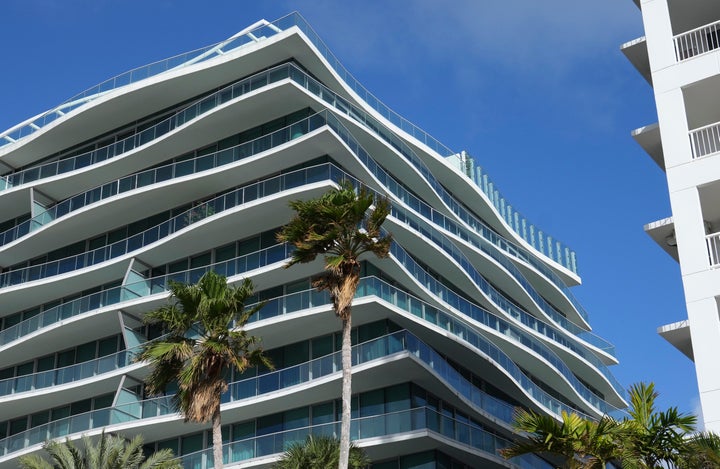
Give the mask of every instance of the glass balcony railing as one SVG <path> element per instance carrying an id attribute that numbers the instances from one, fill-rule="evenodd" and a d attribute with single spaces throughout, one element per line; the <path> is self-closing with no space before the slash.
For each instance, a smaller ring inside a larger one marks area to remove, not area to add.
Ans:
<path id="1" fill-rule="evenodd" d="M 293 81 L 311 93 L 317 96 L 334 109 L 357 121 L 387 142 L 413 165 L 422 175 L 435 192 L 456 215 L 483 237 L 503 250 L 533 266 L 550 279 L 566 294 L 581 315 L 587 320 L 587 314 L 584 309 L 574 297 L 565 284 L 548 266 L 522 248 L 504 239 L 486 224 L 473 215 L 448 192 L 429 170 L 425 164 L 407 144 L 388 129 L 383 124 L 363 110 L 350 103 L 295 66 L 290 64 L 290 75 Z M 425 207 L 422 211 L 432 213 L 432 220 L 437 223 L 436 217 L 447 218 L 422 201 L 418 201 L 419 205 Z M 576 268 L 564 264 L 568 268 L 576 272 Z"/>
<path id="2" fill-rule="evenodd" d="M 331 164 L 324 164 L 279 176 L 232 191 L 230 194 L 243 194 L 229 197 L 225 194 L 175 217 L 155 227 L 126 239 L 93 251 L 52 263 L 51 266 L 64 267 L 69 271 L 77 267 L 78 261 L 83 266 L 104 261 L 127 253 L 154 242 L 193 223 L 247 201 L 246 192 L 252 194 L 249 200 L 256 200 L 260 194 L 265 195 L 273 194 L 289 187 L 295 187 L 324 179 L 330 179 L 336 182 L 352 177 Z M 439 247 L 450 251 L 481 288 L 485 286 L 486 293 L 491 294 L 498 303 L 506 309 L 511 316 L 524 316 L 527 325 L 533 324 L 536 330 L 541 331 L 556 340 L 561 338 L 553 328 L 535 320 L 508 301 L 485 281 L 457 249 L 443 237 Z M 342 137 L 346 137 L 346 142 L 352 146 L 368 168 L 374 169 L 374 173 L 382 177 L 382 182 L 391 186 L 392 179 L 359 147 L 350 138 L 349 134 L 340 127 L 335 127 Z M 582 352 L 575 346 L 576 351 L 587 357 L 618 389 L 622 389 L 608 370 L 594 355 Z M 42 269 L 48 265 L 40 265 L 6 273 L 8 279 L 22 279 L 21 273 L 42 273 Z M 299 123 L 307 122 L 310 129 L 322 126 L 324 121 L 331 121 L 335 118 L 329 114 L 325 120 L 319 114 Z M 217 154 L 210 154 L 208 160 L 215 163 Z M 406 218 L 397 208 L 393 208 L 395 215 Z M 568 378 L 577 380 L 569 370 L 565 373 Z M 395 192 L 408 195 L 407 191 L 400 191 L 395 183 Z M 149 172 L 150 176 L 157 174 L 158 168 Z M 278 132 L 285 136 L 287 128 Z M 133 174 L 134 180 L 142 179 Z M 449 290 L 443 287 L 446 296 Z M 580 389 L 588 389 L 580 384 Z M 271 134 L 265 137 L 272 137 L 276 134 Z"/>
<path id="3" fill-rule="evenodd" d="M 163 275 L 116 287 L 88 295 L 59 305 L 44 311 L 19 323 L 0 331 L 0 347 L 61 321 L 101 308 L 140 297 L 168 292 L 170 280 L 189 284 L 196 283 L 202 275 L 210 269 L 229 277 L 285 260 L 289 258 L 290 250 L 286 244 L 279 244 L 212 265 Z"/>
<path id="4" fill-rule="evenodd" d="M 557 372 L 561 374 L 583 399 L 602 413 L 610 413 L 616 410 L 613 406 L 604 401 L 579 380 L 562 359 L 544 343 L 523 329 L 500 317 L 472 303 L 451 290 L 425 271 L 399 244 L 394 243 L 391 247 L 391 253 L 419 283 L 428 291 L 439 299 L 466 316 L 494 330 L 512 341 L 521 343 L 545 359 Z M 596 367 L 608 380 L 618 394 L 624 398 L 624 391 L 622 387 L 606 366 L 593 355 L 582 351 L 580 354 Z M 527 327 L 534 329 L 554 341 L 560 335 L 547 325 L 538 321 L 527 321 Z M 566 341 L 561 339 L 555 342 L 561 344 Z"/>
<path id="5" fill-rule="evenodd" d="M 116 353 L 68 366 L 0 380 L 0 396 L 29 392 L 54 386 L 62 385 L 107 373 L 120 369 L 132 364 L 138 349 L 122 350 Z"/>
<path id="6" fill-rule="evenodd" d="M 459 226 L 404 189 L 392 177 L 376 164 L 335 117 L 324 112 L 277 131 L 241 145 L 204 156 L 167 165 L 127 176 L 61 202 L 47 211 L 1 234 L 1 242 L 10 242 L 35 227 L 87 205 L 124 192 L 171 179 L 215 168 L 222 165 L 231 163 L 281 144 L 322 126 L 324 121 L 357 150 L 356 154 L 371 172 L 383 182 L 385 186 L 429 219 L 480 247 L 477 240 L 469 235 Z M 0 287 L 7 286 L 60 274 L 99 263 L 125 253 L 125 249 L 118 249 L 119 241 L 112 250 L 107 246 L 80 255 L 22 269 L 16 269 L 0 275 Z M 485 251 L 504 266 L 524 287 L 537 303 L 557 322 L 575 334 L 582 335 L 591 343 L 610 353 L 614 352 L 612 345 L 575 325 L 554 310 L 535 290 L 514 265 L 498 252 L 486 245 Z M 287 76 L 291 71 L 282 68 L 267 74 L 276 77 Z M 461 207 L 444 190 L 441 185 L 436 184 L 457 209 Z M 426 169 L 425 173 L 432 179 L 432 175 Z M 466 219 L 469 214 L 462 209 Z M 192 213 L 183 216 L 191 217 Z"/>
<path id="7" fill-rule="evenodd" d="M 172 219 L 132 237 L 81 255 L 61 261 L 69 270 L 80 262 L 85 265 L 89 260 L 99 262 L 121 255 L 144 246 L 202 219 L 223 211 L 247 200 L 246 193 L 252 194 L 249 200 L 256 200 L 260 194 L 265 195 L 273 194 L 290 187 L 295 187 L 312 182 L 328 179 L 338 182 L 352 177 L 331 164 L 324 164 L 315 167 L 303 169 L 235 190 L 177 216 Z M 461 253 L 452 251 L 466 270 L 475 273 L 473 278 L 479 286 L 485 285 L 488 292 L 494 295 L 496 301 L 505 307 L 511 316 L 524 316 L 527 325 L 533 325 L 535 329 L 557 341 L 561 336 L 553 328 L 537 321 L 507 301 L 479 275 Z M 605 366 L 592 354 L 580 352 L 600 370 L 618 389 L 622 388 Z M 564 374 L 570 381 L 574 380 L 587 399 L 592 400 L 590 391 L 580 383 L 568 369 Z M 377 175 L 382 171 L 367 154 L 357 147 L 356 152 L 364 156 L 363 160 L 369 168 L 374 168 Z M 456 295 L 443 285 L 441 295 Z M 449 249 L 447 239 L 443 237 L 440 246 Z M 320 124 L 323 120 L 314 115 L 308 121 L 316 120 Z M 29 272 L 33 269 L 42 269 L 42 265 L 24 269 Z M 395 214 L 403 215 L 398 208 L 394 208 Z M 32 323 L 40 324 L 40 318 L 36 321 L 31 318 Z M 406 262 L 414 262 L 407 256 Z M 414 268 L 412 273 L 422 269 Z M 558 359 L 560 366 L 565 364 Z M 582 350 L 575 347 L 576 352 Z"/>
<path id="8" fill-rule="evenodd" d="M 367 277 L 362 280 L 358 289 L 357 298 L 371 295 L 376 296 L 408 312 L 452 333 L 479 350 L 501 366 L 531 396 L 536 399 L 551 412 L 560 415 L 560 411 L 578 412 L 548 395 L 527 378 L 517 365 L 503 352 L 470 325 L 453 315 L 448 314 L 375 277 Z M 456 304 L 452 299 L 442 298 L 466 316 L 499 332 L 510 340 L 522 343 L 543 357 L 563 376 L 569 380 L 574 389 L 597 409 L 599 414 L 618 414 L 618 410 L 595 395 L 576 378 L 564 363 L 544 344 L 534 337 L 487 311 L 459 297 L 454 297 L 461 301 Z M 268 301 L 261 312 L 252 318 L 251 322 L 280 316 L 289 312 L 286 297 Z M 314 306 L 311 295 L 317 293 L 311 290 L 298 295 L 298 300 L 300 309 L 306 309 Z M 401 248 L 395 243 L 392 255 L 402 263 L 403 261 Z M 438 282 L 423 271 L 418 276 L 426 275 L 425 282 Z M 412 264 L 405 264 L 406 269 L 412 272 Z M 298 305 L 293 303 L 293 311 Z"/>
<path id="9" fill-rule="evenodd" d="M 346 69 L 307 22 L 298 14 L 294 12 L 295 25 L 301 30 L 340 77 L 365 103 L 394 125 L 425 145 L 442 157 L 454 159 L 456 167 L 476 167 L 474 159 L 468 155 L 470 162 L 464 160 L 459 153 L 451 150 L 429 134 L 398 114 L 383 103 L 371 93 Z M 577 274 L 576 257 L 575 253 L 563 244 L 537 229 L 519 212 L 512 207 L 500 193 L 496 186 L 489 178 L 488 174 L 482 174 L 478 165 L 478 170 L 474 175 L 471 171 L 461 170 L 485 194 L 501 216 L 512 230 L 531 245 L 535 249 Z"/>
<path id="10" fill-rule="evenodd" d="M 516 257 L 530 263 L 548 277 L 563 291 L 583 317 L 587 318 L 585 311 L 562 281 L 546 265 L 500 236 L 472 215 L 449 194 L 407 144 L 389 131 L 378 121 L 364 111 L 349 103 L 292 64 L 284 64 L 240 81 L 202 99 L 152 127 L 114 144 L 74 157 L 23 170 L 0 179 L 0 191 L 3 184 L 7 188 L 78 169 L 122 154 L 165 134 L 179 125 L 203 114 L 228 101 L 248 92 L 289 77 L 295 82 L 341 112 L 360 122 L 394 147 L 418 169 L 437 193 L 456 214 L 484 237 Z M 194 164 L 187 161 L 175 168 L 167 166 L 162 167 L 160 181 L 190 172 L 196 172 L 198 166 L 203 170 L 218 166 L 209 162 L 210 154 L 194 160 Z M 137 187 L 137 183 L 133 184 L 132 178 L 136 177 L 145 185 L 149 179 L 158 182 L 152 170 L 126 177 L 120 180 L 127 190 Z M 417 201 L 424 211 L 431 213 L 434 221 L 458 229 L 457 225 L 423 202 Z M 220 156 L 221 164 L 237 161 L 226 154 Z M 297 126 L 290 129 L 294 137 L 298 136 L 302 128 Z M 25 226 L 18 226 L 20 232 L 26 232 Z M 53 219 L 51 214 L 38 217 Z M 603 348 L 611 345 L 604 342 Z M 250 148 L 250 154 L 256 153 Z M 111 195 L 117 192 L 110 190 Z"/>
<path id="11" fill-rule="evenodd" d="M 65 200 L 28 220 L 0 234 L 0 246 L 7 244 L 54 220 L 65 216 L 74 211 L 122 193 L 168 180 L 211 169 L 240 160 L 283 144 L 295 138 L 324 126 L 326 120 L 323 115 L 315 115 L 272 133 L 246 143 L 224 150 L 192 159 L 178 162 L 127 176 L 95 188 Z M 190 209 L 184 216 L 191 222 L 194 215 Z M 256 200 L 257 196 L 246 201 Z"/>
<path id="12" fill-rule="evenodd" d="M 578 346 L 574 340 L 561 330 L 541 321 L 518 307 L 492 286 L 474 267 L 458 248 L 445 237 L 437 233 L 432 226 L 419 224 L 417 219 L 413 220 L 406 215 L 392 208 L 392 215 L 405 222 L 419 234 L 430 240 L 440 249 L 450 255 L 480 289 L 491 301 L 508 315 L 529 328 L 543 335 L 553 342 L 561 345 L 583 358 L 601 372 L 620 395 L 624 397 L 624 389 L 604 363 L 593 353 L 584 347 Z M 399 244 L 393 247 L 401 261 L 417 279 L 422 284 L 440 298 L 453 306 L 469 302 L 441 283 L 437 281 L 415 262 L 412 258 Z M 497 318 L 500 322 L 506 324 L 503 328 L 514 328 L 510 324 L 505 322 L 502 318 Z"/>
<path id="13" fill-rule="evenodd" d="M 513 407 L 506 403 L 483 392 L 468 381 L 436 352 L 407 331 L 400 331 L 353 346 L 352 351 L 353 365 L 366 363 L 398 353 L 407 352 L 434 371 L 445 383 L 466 398 L 469 404 L 475 407 L 478 411 L 500 419 L 510 425 L 512 421 Z M 104 426 L 175 413 L 171 395 L 129 403 L 76 415 L 38 426 L 0 440 L 0 456 L 55 438 L 86 431 Z M 239 401 L 312 381 L 342 371 L 341 352 L 337 352 L 297 365 L 233 382 L 223 397 L 223 403 Z M 329 295 L 309 290 L 307 298 L 316 300 L 317 305 L 330 306 Z M 291 307 L 298 293 L 283 297 Z M 297 310 L 301 309 L 300 302 L 296 302 Z"/>
<path id="14" fill-rule="evenodd" d="M 204 47 L 134 69 L 107 80 L 72 97 L 53 109 L 28 120 L 0 134 L 0 147 L 12 143 L 33 133 L 73 110 L 82 106 L 106 94 L 111 91 L 168 71 L 174 70 L 208 60 L 248 44 L 257 42 L 262 38 L 269 37 L 281 32 L 280 25 L 284 28 L 291 27 L 290 15 L 271 23 L 263 21 L 261 25 L 247 31 L 243 31 L 219 43 Z"/>
<path id="15" fill-rule="evenodd" d="M 418 407 L 401 411 L 351 419 L 351 440 L 355 441 L 369 438 L 390 437 L 410 432 L 427 431 L 430 436 L 436 434 L 457 444 L 468 447 L 492 457 L 500 457 L 498 451 L 509 446 L 511 442 L 466 421 L 462 421 L 443 414 L 429 407 Z M 234 465 L 251 459 L 281 454 L 293 444 L 303 444 L 308 435 L 338 437 L 340 433 L 340 421 L 309 426 L 231 442 L 223 444 L 223 461 L 225 465 Z M 204 450 L 183 456 L 179 459 L 184 469 L 208 469 L 214 467 L 212 447 Z M 535 455 L 527 455 L 510 459 L 508 462 L 522 469 L 553 469 L 552 465 Z"/>
<path id="16" fill-rule="evenodd" d="M 135 298 L 167 291 L 169 281 L 173 280 L 188 283 L 195 283 L 207 270 L 212 269 L 226 276 L 236 275 L 258 267 L 282 261 L 289 257 L 290 249 L 287 245 L 281 244 L 211 266 L 204 267 L 153 278 L 92 294 L 52 308 L 0 332 L 0 344 L 5 344 L 66 319 L 99 308 Z M 537 352 L 553 363 L 570 380 L 586 399 L 593 401 L 602 408 L 597 398 L 583 385 L 578 382 L 574 375 L 560 359 L 543 344 L 533 337 L 502 319 L 460 297 L 426 273 L 401 247 L 394 244 L 394 255 L 407 269 L 413 275 L 433 292 L 463 313 L 484 324 L 500 330 L 511 331 L 511 339 L 516 340 L 515 336 L 526 337 L 522 341 L 532 343 Z M 526 318 L 525 324 L 561 344 L 572 349 L 552 328 L 531 318 Z M 610 372 L 596 359 L 593 363 L 602 373 L 610 375 L 612 383 L 617 383 Z M 267 306 L 256 316 L 260 318 L 268 314 L 276 315 L 271 306 Z M 344 176 L 335 168 L 339 176 Z M 580 355 L 587 356 L 587 352 Z"/>
<path id="17" fill-rule="evenodd" d="M 505 353 L 466 324 L 436 308 L 374 277 L 362 278 L 356 298 L 372 296 L 377 297 L 413 315 L 448 331 L 484 354 L 506 371 L 525 392 L 550 412 L 559 415 L 561 411 L 580 413 L 554 398 L 529 379 Z M 477 390 L 460 376 L 431 349 L 405 331 L 404 340 L 398 340 L 396 335 L 386 336 L 392 345 L 378 346 L 378 342 L 368 343 L 363 349 L 358 347 L 356 357 L 377 357 L 376 353 L 395 353 L 399 344 L 437 372 L 440 376 L 479 408 L 506 422 L 511 422 L 512 410 L 510 406 Z M 48 424 L 44 431 L 34 428 L 19 436 L 14 436 L 6 441 L 0 440 L 0 452 L 13 448 L 20 449 L 47 439 L 66 435 L 69 428 L 77 428 L 79 432 L 95 427 L 82 427 L 98 421 L 101 427 L 107 425 L 111 416 L 119 422 L 131 417 L 136 419 L 174 412 L 167 398 L 148 400 L 136 405 L 119 407 L 116 414 L 106 409 Z M 341 358 L 328 356 L 309 363 L 233 383 L 226 398 L 231 400 L 252 397 L 261 390 L 270 391 L 339 370 Z M 269 300 L 250 322 L 272 318 L 315 307 L 328 307 L 330 303 L 328 293 L 308 290 Z M 206 268 L 185 272 L 186 276 L 200 276 Z M 155 279 L 141 282 L 150 291 Z"/>
<path id="18" fill-rule="evenodd" d="M 72 104 L 76 107 L 105 92 L 168 70 L 205 60 L 251 42 L 256 41 L 258 37 L 269 37 L 294 26 L 301 30 L 348 86 L 356 92 L 363 101 L 396 126 L 424 144 L 441 156 L 457 159 L 457 167 L 464 167 L 468 163 L 459 154 L 446 147 L 427 133 L 390 109 L 367 90 L 350 74 L 324 43 L 308 23 L 296 12 L 270 23 L 266 23 L 246 33 L 242 32 L 223 42 L 136 69 L 107 81 L 69 100 L 64 106 Z M 463 171 L 487 196 L 498 212 L 511 228 L 535 249 L 574 272 L 577 272 L 575 253 L 557 241 L 537 230 L 500 195 L 496 187 L 486 175 L 481 174 L 479 166 L 477 174 L 467 171 Z M 37 130 L 62 114 L 61 107 L 48 112 L 33 121 L 26 122 L 0 135 L 0 146 L 14 141 Z M 197 106 L 212 106 L 215 99 L 211 96 L 202 100 Z M 146 138 L 152 138 L 157 131 L 148 129 Z M 82 161 L 91 160 L 92 156 L 85 155 Z M 133 145 L 140 135 L 131 137 Z M 469 166 L 474 167 L 474 161 Z M 52 172 L 51 167 L 46 170 Z"/>
<path id="19" fill-rule="evenodd" d="M 206 114 L 221 105 L 263 87 L 289 77 L 289 69 L 290 65 L 286 64 L 256 74 L 232 84 L 185 107 L 153 126 L 129 136 L 112 144 L 75 156 L 42 164 L 14 172 L 0 177 L 0 192 L 46 178 L 75 171 L 125 154 L 141 146 L 148 144 L 181 126 L 190 122 Z"/>
<path id="20" fill-rule="evenodd" d="M 0 274 L 0 285 L 6 286 L 68 272 L 109 260 L 151 243 L 209 215 L 222 211 L 228 208 L 210 205 L 196 207 L 154 228 L 107 246 L 75 256 L 52 262 Z M 557 342 L 561 343 L 585 357 L 599 369 L 615 384 L 617 389 L 622 389 L 605 366 L 594 356 L 564 340 L 559 332 L 550 326 L 540 322 L 508 301 L 487 282 L 474 268 L 459 250 L 443 236 L 436 233 L 433 228 L 427 225 L 419 227 L 417 216 L 411 223 L 404 211 L 394 207 L 393 213 L 398 219 L 410 224 L 413 229 L 422 231 L 439 246 L 455 258 L 481 289 L 513 316 L 519 319 L 528 326 L 544 333 Z M 22 323 L 0 332 L 0 342 L 7 337 L 15 338 L 17 333 L 26 324 Z M 58 315 L 47 312 L 40 317 L 31 318 L 29 322 L 37 325 L 46 323 L 45 318 L 57 319 Z M 335 173 L 334 181 L 352 178 L 333 166 L 323 174 Z M 376 165 L 370 165 L 371 159 L 361 151 L 366 157 L 366 164 L 375 168 L 386 184 L 389 176 Z M 295 178 L 296 182 L 306 183 L 306 177 Z M 408 203 L 413 206 L 418 200 L 413 197 Z M 208 155 L 211 162 L 216 162 L 215 155 Z M 395 183 L 396 191 L 409 196 L 408 191 L 398 191 Z M 280 189 L 280 185 L 272 183 L 273 177 L 270 185 Z M 151 170 L 150 175 L 157 174 L 157 170 Z M 135 175 L 134 180 L 143 179 Z M 301 127 L 306 121 L 300 121 Z"/>

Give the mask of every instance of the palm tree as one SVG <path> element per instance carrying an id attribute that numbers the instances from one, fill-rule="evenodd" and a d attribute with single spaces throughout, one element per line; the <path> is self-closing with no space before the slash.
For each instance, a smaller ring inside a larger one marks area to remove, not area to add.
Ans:
<path id="1" fill-rule="evenodd" d="M 244 327 L 248 321 L 263 305 L 259 304 L 246 310 L 245 303 L 253 294 L 253 284 L 248 278 L 238 287 L 228 286 L 225 277 L 211 271 L 201 277 L 197 284 L 191 285 L 174 282 L 170 284 L 171 297 L 174 302 L 149 313 L 145 316 L 145 322 L 161 324 L 169 333 L 161 340 L 146 343 L 136 360 L 150 362 L 152 370 L 145 380 L 147 392 L 152 395 L 164 394 L 168 385 L 176 383 L 178 390 L 174 397 L 174 402 L 187 421 L 202 423 L 212 420 L 214 468 L 222 468 L 222 443 L 220 410 L 221 396 L 228 388 L 227 377 L 232 368 L 241 373 L 249 367 L 261 364 L 271 368 L 271 364 L 258 345 L 259 339 L 246 333 Z"/>
<path id="2" fill-rule="evenodd" d="M 656 411 L 655 402 L 658 396 L 653 384 L 638 383 L 629 389 L 630 401 L 629 416 L 619 422 L 606 416 L 598 421 L 589 420 L 578 415 L 562 412 L 561 423 L 551 417 L 520 409 L 516 412 L 515 426 L 518 430 L 529 433 L 529 442 L 517 442 L 500 452 L 507 458 L 528 453 L 547 453 L 561 456 L 567 469 L 584 468 L 604 468 L 607 462 L 621 461 L 623 469 L 698 468 L 718 468 L 720 460 L 720 436 L 702 434 L 690 437 L 697 419 L 694 415 L 684 415 L 674 407 L 662 412 Z"/>
<path id="3" fill-rule="evenodd" d="M 51 463 L 38 455 L 22 456 L 18 461 L 22 469 L 181 469 L 182 466 L 169 449 L 160 450 L 146 459 L 142 451 L 143 438 L 139 435 L 129 441 L 120 436 L 107 435 L 103 432 L 97 442 L 93 442 L 91 438 L 84 436 L 82 448 L 78 448 L 68 439 L 64 442 L 50 440 L 43 445 L 43 449 L 49 454 Z"/>
<path id="4" fill-rule="evenodd" d="M 544 453 L 558 457 L 562 460 L 566 469 L 604 469 L 607 463 L 617 458 L 617 437 L 619 433 L 619 425 L 612 419 L 606 416 L 597 422 L 585 419 L 577 414 L 561 411 L 561 422 L 548 415 L 543 415 L 523 409 L 517 409 L 515 414 L 514 425 L 517 430 L 528 433 L 527 441 L 517 441 L 500 452 L 507 459 L 529 453 Z"/>
<path id="5" fill-rule="evenodd" d="M 681 414 L 675 406 L 663 412 L 655 411 L 655 402 L 658 396 L 653 384 L 640 383 L 632 386 L 629 391 L 630 399 L 629 418 L 624 419 L 621 423 L 624 428 L 622 460 L 623 466 L 628 468 L 651 469 L 663 467 L 675 467 L 680 463 L 687 444 L 687 438 L 694 429 L 697 419 L 694 415 Z"/>
<path id="6" fill-rule="evenodd" d="M 295 212 L 295 216 L 277 235 L 278 241 L 291 243 L 295 249 L 286 267 L 315 260 L 318 255 L 323 255 L 326 272 L 312 283 L 319 290 L 329 291 L 336 316 L 342 320 L 342 413 L 339 469 L 347 469 L 350 445 L 351 389 L 351 305 L 360 280 L 360 264 L 359 257 L 365 253 L 371 253 L 382 259 L 388 256 L 392 236 L 381 233 L 381 227 L 391 209 L 386 198 L 376 198 L 363 187 L 356 191 L 351 182 L 343 180 L 338 188 L 330 190 L 318 198 L 306 201 L 297 200 L 290 202 L 290 206 Z"/>
<path id="7" fill-rule="evenodd" d="M 720 468 L 720 435 L 710 432 L 699 432 L 688 439 L 678 466 L 683 469 L 715 469 Z"/>
<path id="8" fill-rule="evenodd" d="M 338 439 L 328 436 L 318 436 L 308 435 L 304 443 L 293 443 L 286 450 L 282 457 L 274 466 L 275 469 L 295 469 L 300 468 L 331 469 L 338 466 L 340 451 L 340 443 Z M 370 461 L 362 449 L 351 443 L 349 454 L 349 467 L 353 469 L 363 469 L 369 467 Z"/>

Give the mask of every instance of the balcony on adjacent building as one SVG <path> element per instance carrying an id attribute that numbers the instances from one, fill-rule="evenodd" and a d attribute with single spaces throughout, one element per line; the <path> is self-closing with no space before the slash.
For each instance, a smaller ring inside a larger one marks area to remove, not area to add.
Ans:
<path id="1" fill-rule="evenodd" d="M 644 36 L 621 45 L 620 48 L 622 52 L 649 84 L 652 86 L 652 80 L 646 38 Z"/>
<path id="2" fill-rule="evenodd" d="M 675 236 L 675 228 L 672 216 L 664 219 L 649 223 L 644 226 L 644 231 L 666 252 L 674 259 L 679 262 L 677 243 Z"/>
<path id="3" fill-rule="evenodd" d="M 683 320 L 677 322 L 658 327 L 657 333 L 691 360 L 694 360 L 692 344 L 690 333 L 689 320 Z"/>
<path id="4" fill-rule="evenodd" d="M 676 59 L 679 62 L 710 52 L 720 47 L 720 4 L 715 0 L 668 0 L 668 5 L 672 27 Z"/>
<path id="5" fill-rule="evenodd" d="M 708 24 L 684 33 L 674 36 L 674 43 L 676 56 L 676 60 L 680 62 L 705 53 L 710 52 L 720 47 L 720 21 Z"/>
<path id="6" fill-rule="evenodd" d="M 682 89 L 687 125 L 691 147 L 691 154 L 693 159 L 702 157 L 720 152 L 720 108 L 712 97 L 720 95 L 720 75 L 715 75 L 691 84 Z"/>
<path id="7" fill-rule="evenodd" d="M 633 130 L 631 134 L 633 138 L 645 151 L 662 170 L 665 171 L 665 165 L 663 149 L 661 139 L 660 131 L 658 123 L 655 123 Z"/>

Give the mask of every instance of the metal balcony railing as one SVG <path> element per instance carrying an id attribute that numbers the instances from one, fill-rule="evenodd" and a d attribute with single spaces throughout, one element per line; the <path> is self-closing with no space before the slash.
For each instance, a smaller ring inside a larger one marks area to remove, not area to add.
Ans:
<path id="1" fill-rule="evenodd" d="M 720 232 L 717 232 L 706 235 L 706 240 L 708 252 L 708 257 L 709 263 L 711 267 L 716 268 L 720 265 Z"/>
<path id="2" fill-rule="evenodd" d="M 720 46 L 720 21 L 717 21 L 680 34 L 674 37 L 676 60 L 680 62 L 716 49 Z"/>
<path id="3" fill-rule="evenodd" d="M 689 133 L 691 142 L 692 155 L 693 159 L 720 152 L 720 122 L 716 122 L 690 131 Z"/>

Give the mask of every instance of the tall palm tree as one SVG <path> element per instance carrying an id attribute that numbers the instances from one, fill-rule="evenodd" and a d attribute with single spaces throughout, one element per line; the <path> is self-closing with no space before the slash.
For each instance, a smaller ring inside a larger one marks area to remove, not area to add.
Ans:
<path id="1" fill-rule="evenodd" d="M 663 467 L 675 467 L 680 463 L 687 444 L 687 438 L 694 429 L 697 419 L 695 415 L 681 414 L 675 406 L 663 412 L 656 411 L 655 402 L 658 396 L 653 383 L 639 383 L 632 386 L 629 391 L 630 405 L 628 412 L 631 416 L 621 422 L 624 428 L 622 461 L 626 468 L 653 469 Z"/>
<path id="2" fill-rule="evenodd" d="M 294 469 L 299 468 L 330 469 L 338 467 L 340 448 L 339 442 L 336 438 L 322 435 L 320 436 L 308 435 L 304 443 L 293 443 L 288 447 L 280 460 L 274 465 L 274 469 Z M 349 468 L 354 469 L 363 469 L 369 467 L 370 461 L 362 449 L 352 444 L 351 443 L 349 454 Z"/>
<path id="3" fill-rule="evenodd" d="M 245 303 L 253 293 L 253 284 L 248 278 L 238 287 L 228 286 L 225 277 L 211 271 L 201 277 L 197 284 L 190 285 L 174 282 L 169 285 L 173 302 L 147 314 L 144 320 L 149 323 L 160 323 L 169 333 L 164 339 L 146 343 L 137 359 L 150 362 L 152 370 L 145 380 L 147 391 L 152 395 L 163 394 L 171 383 L 176 383 L 178 389 L 173 402 L 188 422 L 212 422 L 214 468 L 222 468 L 222 444 L 220 411 L 221 395 L 228 389 L 227 376 L 232 369 L 242 372 L 249 367 L 261 364 L 272 367 L 259 346 L 257 337 L 248 335 L 244 328 L 248 321 L 263 305 L 245 309 Z"/>
<path id="4" fill-rule="evenodd" d="M 367 252 L 383 258 L 388 256 L 392 236 L 381 233 L 381 226 L 390 212 L 389 202 L 384 198 L 376 198 L 364 188 L 356 190 L 351 182 L 346 180 L 341 182 L 338 188 L 330 190 L 318 198 L 306 201 L 297 200 L 290 202 L 290 206 L 295 212 L 293 219 L 278 233 L 277 240 L 292 244 L 295 249 L 286 267 L 315 260 L 319 255 L 324 257 L 326 272 L 312 283 L 319 290 L 327 290 L 330 294 L 336 316 L 342 320 L 342 413 L 339 469 L 347 469 L 350 444 L 351 390 L 351 305 L 360 280 L 360 256 Z"/>
<path id="5" fill-rule="evenodd" d="M 22 469 L 181 469 L 182 466 L 169 449 L 160 450 L 146 459 L 142 449 L 143 439 L 140 435 L 129 441 L 120 436 L 107 435 L 103 432 L 97 442 L 93 442 L 91 438 L 84 436 L 81 449 L 68 439 L 64 442 L 50 440 L 43 445 L 43 449 L 48 453 L 51 462 L 37 455 L 24 456 L 18 459 L 19 464 Z"/>
<path id="6" fill-rule="evenodd" d="M 544 453 L 558 457 L 562 460 L 566 469 L 604 469 L 607 462 L 617 459 L 617 444 L 619 432 L 619 426 L 613 419 L 606 417 L 596 422 L 588 420 L 574 413 L 561 412 L 561 422 L 549 416 L 522 409 L 518 409 L 515 414 L 514 425 L 517 430 L 528 433 L 527 441 L 517 441 L 500 452 L 506 458 L 532 453 Z"/>

